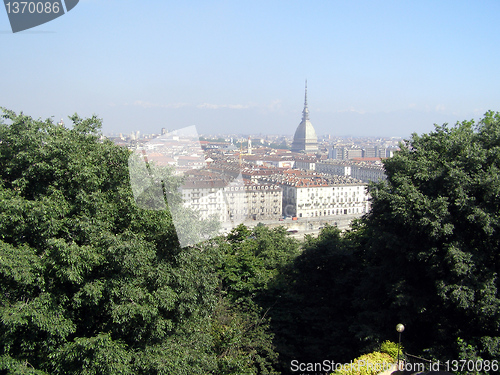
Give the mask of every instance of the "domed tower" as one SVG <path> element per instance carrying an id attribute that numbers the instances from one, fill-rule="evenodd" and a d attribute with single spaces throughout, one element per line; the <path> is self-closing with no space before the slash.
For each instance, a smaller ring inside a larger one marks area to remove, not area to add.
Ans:
<path id="1" fill-rule="evenodd" d="M 294 152 L 299 152 L 303 151 L 307 153 L 314 153 L 318 151 L 318 147 L 317 136 L 313 126 L 309 119 L 309 112 L 307 104 L 307 81 L 306 79 L 305 90 L 305 100 L 303 112 L 302 120 L 296 130 L 293 141 L 291 151 Z"/>

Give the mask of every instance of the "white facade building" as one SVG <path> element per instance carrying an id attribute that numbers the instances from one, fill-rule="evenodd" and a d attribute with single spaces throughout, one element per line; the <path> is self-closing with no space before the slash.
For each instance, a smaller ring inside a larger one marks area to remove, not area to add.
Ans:
<path id="1" fill-rule="evenodd" d="M 371 181 L 376 182 L 387 179 L 383 165 L 356 165 L 351 168 L 351 176 L 362 181 L 367 182 Z"/>
<path id="2" fill-rule="evenodd" d="M 329 160 L 316 163 L 316 172 L 325 173 L 330 175 L 347 176 L 366 182 L 374 181 L 375 182 L 386 179 L 385 171 L 383 165 L 363 162 L 358 162 L 335 160 Z"/>
<path id="3" fill-rule="evenodd" d="M 254 183 L 245 179 L 244 184 L 239 185 L 229 184 L 223 180 L 209 181 L 197 181 L 192 179 L 185 182 L 182 187 L 181 192 L 185 207 L 188 207 L 198 212 L 201 219 L 205 220 L 212 217 L 222 222 L 241 222 L 247 220 L 259 220 L 278 219 L 282 213 L 282 190 L 279 186 L 271 184 Z"/>
<path id="4" fill-rule="evenodd" d="M 229 220 L 229 210 L 224 193 L 224 189 L 228 184 L 222 180 L 209 181 L 202 181 L 188 180 L 183 184 L 181 191 L 181 195 L 184 202 L 184 206 L 194 210 L 200 215 L 200 219 L 205 220 L 214 217 L 222 222 L 225 222 Z"/>
<path id="5" fill-rule="evenodd" d="M 346 185 L 314 186 L 283 186 L 283 203 L 285 215 L 301 217 L 313 217 L 343 215 L 361 215 L 368 212 L 369 208 L 367 189 L 366 184 L 358 183 L 360 184 Z"/>
<path id="6" fill-rule="evenodd" d="M 290 170 L 285 173 L 264 178 L 264 180 L 281 186 L 283 190 L 283 216 L 294 216 L 300 218 L 342 215 L 358 215 L 360 216 L 369 211 L 369 197 L 367 191 L 367 185 L 361 181 L 345 176 L 328 176 L 313 172 L 308 173 L 294 170 Z"/>
<path id="7" fill-rule="evenodd" d="M 324 173 L 332 175 L 347 176 L 351 176 L 351 166 L 348 162 L 332 160 L 327 160 L 329 161 L 320 162 L 316 164 L 316 171 L 320 173 Z"/>

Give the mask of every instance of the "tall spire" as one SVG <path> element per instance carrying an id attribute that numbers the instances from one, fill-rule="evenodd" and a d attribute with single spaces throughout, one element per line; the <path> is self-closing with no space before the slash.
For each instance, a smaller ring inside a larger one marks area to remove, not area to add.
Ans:
<path id="1" fill-rule="evenodd" d="M 307 104 L 307 80 L 306 78 L 305 85 L 305 99 L 303 112 L 303 116 L 302 121 L 306 121 L 309 120 L 309 112 Z"/>
<path id="2" fill-rule="evenodd" d="M 291 148 L 292 152 L 317 152 L 318 148 L 317 137 L 313 126 L 309 120 L 309 112 L 307 100 L 307 79 L 305 82 L 305 93 L 304 108 L 302 112 L 302 120 L 295 132 L 293 143 Z"/>

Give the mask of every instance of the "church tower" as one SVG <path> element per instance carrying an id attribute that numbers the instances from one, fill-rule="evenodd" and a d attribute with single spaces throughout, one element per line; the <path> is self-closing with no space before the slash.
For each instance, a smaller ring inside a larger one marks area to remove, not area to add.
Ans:
<path id="1" fill-rule="evenodd" d="M 314 153 L 318 151 L 318 145 L 316 133 L 314 129 L 312 124 L 309 119 L 309 112 L 307 102 L 307 81 L 306 79 L 305 90 L 305 99 L 302 120 L 296 130 L 293 141 L 291 151 L 294 152 L 299 152 L 303 151 L 306 153 Z"/>

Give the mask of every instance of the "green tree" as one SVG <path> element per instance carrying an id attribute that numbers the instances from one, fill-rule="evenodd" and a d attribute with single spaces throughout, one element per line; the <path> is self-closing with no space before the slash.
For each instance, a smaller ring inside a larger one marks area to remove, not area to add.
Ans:
<path id="1" fill-rule="evenodd" d="M 403 336 L 408 350 L 426 352 L 439 358 L 457 359 L 461 348 L 455 345 L 458 336 L 471 345 L 483 359 L 499 359 L 500 297 L 499 293 L 500 241 L 500 113 L 487 112 L 481 122 L 465 121 L 454 126 L 437 126 L 433 132 L 419 136 L 415 134 L 401 145 L 401 150 L 384 162 L 388 181 L 371 186 L 372 209 L 364 221 L 359 239 L 365 262 L 363 281 L 358 288 L 358 295 L 372 295 L 372 299 L 358 302 L 358 324 L 355 328 L 365 339 L 393 338 L 395 323 L 403 322 L 407 328 Z"/>
<path id="2" fill-rule="evenodd" d="M 138 208 L 133 198 L 128 177 L 127 163 L 129 152 L 100 137 L 100 120 L 94 116 L 85 120 L 73 115 L 71 129 L 4 110 L 4 120 L 0 125 L 0 368 L 11 373 L 28 372 L 99 374 L 206 374 L 218 369 L 209 327 L 216 302 L 217 276 L 215 272 L 218 257 L 214 248 L 208 247 L 179 248 L 174 228 L 168 211 L 149 211 Z"/>
<path id="3" fill-rule="evenodd" d="M 219 242 L 222 256 L 218 268 L 220 279 L 219 300 L 214 318 L 213 331 L 216 344 L 219 369 L 219 374 L 277 374 L 274 367 L 277 357 L 273 341 L 273 335 L 269 330 L 269 321 L 270 311 L 273 307 L 266 304 L 263 295 L 272 282 L 297 255 L 299 246 L 298 242 L 287 235 L 285 228 L 270 229 L 264 226 L 258 226 L 251 230 L 244 225 L 240 225 Z"/>
<path id="4" fill-rule="evenodd" d="M 320 362 L 327 359 L 340 363 L 347 362 L 358 354 L 361 347 L 357 338 L 349 330 L 357 313 L 352 306 L 352 301 L 355 297 L 354 288 L 359 282 L 359 262 L 353 249 L 349 235 L 342 236 L 337 227 L 326 226 L 317 238 L 309 237 L 303 245 L 303 252 L 274 279 L 265 295 L 265 303 L 270 307 L 271 329 L 275 336 L 275 342 L 280 359 L 278 369 L 284 373 L 290 373 L 291 360 L 297 360 L 303 363 Z"/>
<path id="5" fill-rule="evenodd" d="M 224 257 L 219 271 L 222 279 L 222 289 L 226 291 L 236 303 L 252 300 L 261 291 L 265 290 L 273 279 L 279 274 L 282 269 L 298 255 L 299 243 L 287 235 L 286 230 L 282 227 L 271 229 L 264 226 L 257 226 L 251 230 L 242 224 L 228 233 L 227 240 L 222 245 Z"/>

